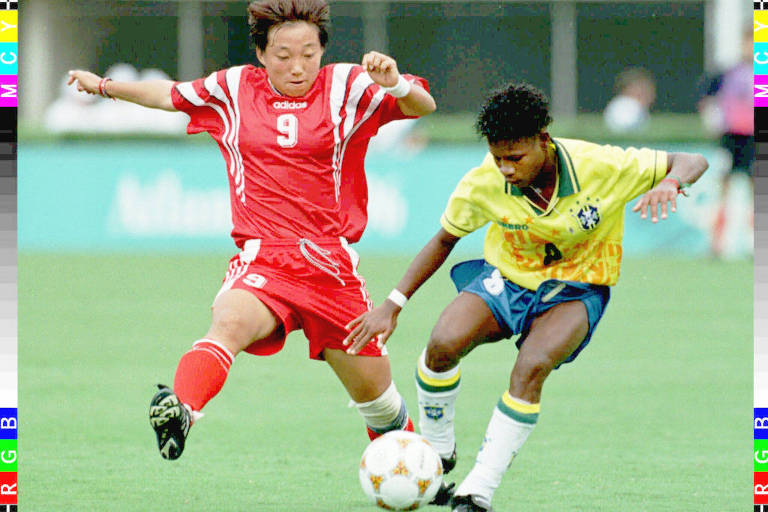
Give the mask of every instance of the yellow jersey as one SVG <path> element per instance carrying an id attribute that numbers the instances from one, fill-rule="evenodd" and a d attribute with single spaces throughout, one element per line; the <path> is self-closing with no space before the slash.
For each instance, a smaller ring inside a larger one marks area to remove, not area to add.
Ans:
<path id="1" fill-rule="evenodd" d="M 471 170 L 463 177 L 450 197 L 441 219 L 441 226 L 451 234 L 462 237 L 490 223 L 484 242 L 484 258 L 512 282 L 534 291 L 546 279 L 570 280 L 601 285 L 614 285 L 620 275 L 625 204 L 652 188 L 667 175 L 667 152 L 649 149 L 623 148 L 577 140 L 556 138 L 552 139 L 557 155 L 557 174 L 554 192 L 546 210 L 541 210 L 516 187 L 507 183 L 495 163 L 492 155 L 488 153 L 480 166 Z"/>

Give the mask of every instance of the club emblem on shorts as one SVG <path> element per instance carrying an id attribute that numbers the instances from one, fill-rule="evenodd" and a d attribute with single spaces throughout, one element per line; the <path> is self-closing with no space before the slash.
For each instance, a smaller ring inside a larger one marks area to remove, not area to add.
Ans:
<path id="1" fill-rule="evenodd" d="M 432 419 L 436 421 L 442 418 L 444 414 L 444 407 L 424 406 L 424 412 L 427 417 Z"/>
<path id="2" fill-rule="evenodd" d="M 570 210 L 572 215 L 578 220 L 581 228 L 586 231 L 594 229 L 600 221 L 601 217 L 597 206 L 592 204 L 587 203 L 578 207 L 576 211 Z"/>
<path id="3" fill-rule="evenodd" d="M 496 296 L 500 295 L 504 291 L 505 287 L 504 280 L 500 273 L 499 269 L 494 269 L 490 276 L 486 278 L 484 278 L 482 282 L 484 287 L 489 294 Z"/>

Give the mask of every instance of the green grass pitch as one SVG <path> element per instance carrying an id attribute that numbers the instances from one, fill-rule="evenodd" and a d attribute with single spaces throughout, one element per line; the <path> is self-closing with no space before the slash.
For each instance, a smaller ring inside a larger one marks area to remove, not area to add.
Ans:
<path id="1" fill-rule="evenodd" d="M 223 391 L 205 408 L 206 416 L 191 430 L 184 456 L 172 463 L 161 459 L 146 415 L 155 382 L 171 384 L 178 359 L 208 328 L 210 303 L 224 273 L 229 255 L 186 256 L 132 255 L 19 254 L 19 497 L 23 511 L 372 511 L 357 482 L 358 459 L 368 441 L 360 417 L 347 406 L 348 397 L 326 364 L 307 360 L 306 342 L 300 333 L 291 334 L 284 352 L 269 358 L 238 356 Z M 753 364 L 753 263 L 729 263 L 656 257 L 625 260 L 622 276 L 590 345 L 575 362 L 553 373 L 545 385 L 539 424 L 504 478 L 493 502 L 498 511 L 618 511 L 747 510 L 751 503 L 751 423 Z M 462 362 L 462 391 L 457 404 L 458 465 L 449 480 L 461 479 L 470 469 L 494 405 L 505 388 L 517 351 L 509 341 L 479 348 Z M 415 412 L 414 364 L 440 311 L 455 296 L 445 267 L 410 301 L 389 344 L 395 382 Z M 383 300 L 410 260 L 363 255 L 361 267 L 375 301 Z"/>

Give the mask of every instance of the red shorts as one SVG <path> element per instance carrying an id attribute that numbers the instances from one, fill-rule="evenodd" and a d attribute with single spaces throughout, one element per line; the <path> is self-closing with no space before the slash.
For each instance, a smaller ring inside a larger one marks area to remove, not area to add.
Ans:
<path id="1" fill-rule="evenodd" d="M 311 239 L 280 240 L 250 240 L 245 243 L 243 251 L 233 257 L 219 294 L 230 289 L 241 289 L 250 292 L 262 301 L 282 324 L 271 336 L 251 343 L 245 350 L 252 354 L 265 356 L 275 354 L 283 348 L 287 334 L 301 328 L 309 341 L 309 354 L 311 359 L 323 359 L 323 348 L 347 350 L 341 343 L 348 333 L 345 327 L 350 321 L 373 307 L 363 279 L 357 272 L 359 257 L 343 238 Z M 365 356 L 379 356 L 387 354 L 385 350 L 377 348 L 375 343 L 370 343 L 358 353 Z"/>

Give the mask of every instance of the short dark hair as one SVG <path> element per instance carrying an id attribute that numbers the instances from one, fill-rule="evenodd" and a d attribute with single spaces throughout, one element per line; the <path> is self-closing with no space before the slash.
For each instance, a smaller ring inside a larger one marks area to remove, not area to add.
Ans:
<path id="1" fill-rule="evenodd" d="M 499 89 L 493 91 L 486 100 L 480 110 L 475 126 L 478 132 L 491 143 L 502 141 L 514 141 L 537 135 L 551 123 L 552 119 L 549 113 L 549 101 L 543 92 L 529 84 L 521 82 L 512 82 Z"/>
<path id="2" fill-rule="evenodd" d="M 283 23 L 303 21 L 314 25 L 318 28 L 320 43 L 324 49 L 328 40 L 328 27 L 330 23 L 330 9 L 326 0 L 255 0 L 249 4 L 247 11 L 251 40 L 259 50 L 264 51 L 268 43 L 268 32 L 273 27 Z"/>

